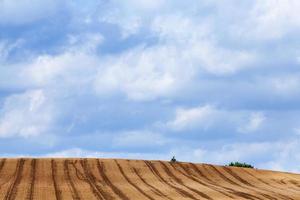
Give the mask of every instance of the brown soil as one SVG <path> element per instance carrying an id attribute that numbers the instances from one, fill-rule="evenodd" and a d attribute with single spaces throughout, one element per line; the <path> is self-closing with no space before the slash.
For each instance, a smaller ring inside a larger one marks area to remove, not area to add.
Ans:
<path id="1" fill-rule="evenodd" d="M 115 199 L 128 200 L 162 200 L 209 199 L 207 200 L 220 199 L 247 199 L 254 200 L 258 199 L 279 200 L 300 200 L 300 175 L 296 174 L 263 170 L 219 166 L 203 164 L 183 163 L 173 163 L 158 161 L 99 159 L 39 159 L 24 158 L 20 159 L 0 159 L 0 199 L 10 200 L 15 199 L 33 200 L 36 199 L 50 200 L 54 199 L 59 200 L 69 199 L 80 200 L 111 200 Z"/>

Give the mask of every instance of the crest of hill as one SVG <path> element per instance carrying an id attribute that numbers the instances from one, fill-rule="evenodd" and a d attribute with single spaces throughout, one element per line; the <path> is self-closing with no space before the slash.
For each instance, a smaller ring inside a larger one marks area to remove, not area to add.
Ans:
<path id="1" fill-rule="evenodd" d="M 126 200 L 133 199 L 148 199 L 152 200 L 161 199 L 167 199 L 171 200 L 180 199 L 246 199 L 300 199 L 300 175 L 291 173 L 279 172 L 246 168 L 179 162 L 153 161 L 140 160 L 81 158 L 24 158 L 6 159 L 4 158 L 0 160 L 0 199 L 74 199 L 122 199 Z"/>

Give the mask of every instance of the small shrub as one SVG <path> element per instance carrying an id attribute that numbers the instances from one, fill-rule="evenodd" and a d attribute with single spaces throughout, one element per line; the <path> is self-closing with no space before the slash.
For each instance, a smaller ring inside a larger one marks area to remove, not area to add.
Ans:
<path id="1" fill-rule="evenodd" d="M 171 160 L 169 161 L 173 163 L 177 162 L 176 158 L 175 157 L 174 155 Z"/>
<path id="2" fill-rule="evenodd" d="M 227 166 L 239 167 L 250 168 L 254 168 L 252 165 L 245 163 L 236 162 L 232 162 Z"/>

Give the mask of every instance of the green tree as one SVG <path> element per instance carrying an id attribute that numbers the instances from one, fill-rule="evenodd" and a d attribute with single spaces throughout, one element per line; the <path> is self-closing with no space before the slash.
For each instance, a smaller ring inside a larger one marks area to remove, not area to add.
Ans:
<path id="1" fill-rule="evenodd" d="M 252 165 L 245 163 L 236 162 L 232 162 L 227 166 L 239 167 L 250 168 L 254 168 Z"/>

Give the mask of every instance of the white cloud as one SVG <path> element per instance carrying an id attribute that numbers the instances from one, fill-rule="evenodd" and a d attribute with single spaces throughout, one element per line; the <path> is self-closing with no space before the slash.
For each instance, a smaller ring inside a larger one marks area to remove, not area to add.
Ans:
<path id="1" fill-rule="evenodd" d="M 177 108 L 174 118 L 164 123 L 158 123 L 157 125 L 160 127 L 164 127 L 172 130 L 181 132 L 184 131 L 202 130 L 206 131 L 213 130 L 218 130 L 220 128 L 232 131 L 233 133 L 237 131 L 243 133 L 248 133 L 257 131 L 263 128 L 264 123 L 266 122 L 266 118 L 264 113 L 257 111 L 256 112 L 244 110 L 229 110 L 220 108 L 207 104 L 207 105 L 189 108 Z"/>
<path id="2" fill-rule="evenodd" d="M 297 94 L 300 88 L 300 81 L 299 74 L 292 74 L 294 75 L 289 75 L 278 77 L 273 76 L 271 79 L 272 80 L 266 81 L 268 82 L 272 85 L 271 86 L 277 94 L 282 95 L 292 95 Z"/>
<path id="3" fill-rule="evenodd" d="M 247 123 L 238 128 L 238 131 L 242 133 L 246 133 L 253 132 L 257 130 L 262 126 L 266 119 L 265 115 L 264 114 L 259 112 L 254 112 L 256 113 L 252 113 L 249 118 Z"/>
<path id="4" fill-rule="evenodd" d="M 300 8 L 300 2 L 296 0 L 266 0 L 264 1 L 256 0 L 246 19 L 240 20 L 239 24 L 240 28 L 234 29 L 241 31 L 237 34 L 240 34 L 249 37 L 253 39 L 272 40 L 281 38 L 285 35 L 300 30 L 300 21 L 298 16 L 298 12 Z"/>
<path id="5" fill-rule="evenodd" d="M 206 129 L 213 125 L 213 124 L 216 120 L 216 118 L 220 115 L 220 111 L 216 110 L 213 106 L 207 105 L 203 106 L 188 109 L 180 108 L 176 110 L 176 114 L 175 119 L 166 123 L 166 126 L 174 130 L 179 131 L 189 129 L 199 128 Z"/>
<path id="6" fill-rule="evenodd" d="M 54 56 L 44 55 L 37 58 L 31 63 L 22 69 L 20 76 L 24 81 L 27 80 L 34 86 L 43 87 L 51 87 L 60 86 L 64 87 L 69 86 L 69 87 L 83 85 L 83 86 L 91 82 L 95 68 L 97 67 L 98 61 L 96 57 L 90 56 L 85 53 L 75 52 L 67 52 L 60 55 Z"/>
<path id="7" fill-rule="evenodd" d="M 16 136 L 27 137 L 36 136 L 47 132 L 50 127 L 53 120 L 54 114 L 53 108 L 49 104 L 49 102 L 43 90 L 32 90 L 24 93 L 10 96 L 6 99 L 0 115 L 0 137 L 11 137 Z"/>
<path id="8" fill-rule="evenodd" d="M 296 163 L 300 163 L 300 155 L 299 148 L 300 142 L 299 137 L 298 139 L 294 139 L 290 141 L 284 142 L 278 142 L 274 144 L 271 145 L 273 145 L 273 149 L 274 159 L 270 159 L 270 161 L 263 163 L 259 164 L 259 167 L 261 167 L 274 170 L 283 171 L 287 171 L 299 173 L 300 171 L 300 167 Z"/>
<path id="9" fill-rule="evenodd" d="M 199 161 L 207 163 L 226 164 L 232 161 L 236 161 L 243 162 L 250 161 L 255 158 L 259 158 L 261 155 L 265 155 L 271 152 L 272 148 L 272 144 L 271 144 L 267 142 L 262 142 L 264 143 L 242 143 L 226 144 L 222 146 L 219 148 L 212 150 L 207 150 L 199 148 L 200 149 L 195 149 L 191 155 L 198 159 Z"/>
<path id="10" fill-rule="evenodd" d="M 105 64 L 105 68 L 99 69 L 95 83 L 96 91 L 100 94 L 105 94 L 113 92 L 123 92 L 129 99 L 141 101 L 146 100 L 153 100 L 162 97 L 166 97 L 179 90 L 189 79 L 193 75 L 187 70 L 181 68 L 181 62 L 175 59 L 177 54 L 176 49 L 165 47 L 142 48 L 142 47 L 130 51 L 123 54 L 118 57 L 113 57 Z"/>
<path id="11" fill-rule="evenodd" d="M 6 41 L 0 41 L 0 63 L 6 61 L 7 57 L 10 53 L 12 51 L 17 48 L 21 46 L 23 42 L 23 40 L 19 39 L 15 41 L 11 43 L 10 43 Z"/>
<path id="12" fill-rule="evenodd" d="M 208 25 L 201 21 L 197 22 L 185 17 L 165 15 L 155 18 L 151 26 L 153 32 L 158 35 L 160 40 L 158 44 L 148 47 L 141 46 L 127 51 L 119 55 L 113 56 L 104 64 L 105 68 L 100 68 L 95 83 L 95 87 L 99 94 L 103 95 L 113 92 L 123 92 L 130 100 L 153 100 L 162 97 L 169 97 L 185 88 L 190 87 L 194 82 L 197 75 L 204 72 L 210 74 L 221 76 L 231 75 L 249 66 L 255 60 L 255 56 L 252 52 L 231 50 L 219 46 L 211 35 L 211 31 Z M 179 25 L 182 28 L 178 29 Z"/>
<path id="13" fill-rule="evenodd" d="M 220 46 L 217 42 L 213 31 L 212 24 L 202 19 L 201 20 L 197 18 L 193 19 L 177 15 L 166 15 L 157 17 L 153 22 L 152 29 L 159 35 L 163 45 L 169 45 L 176 49 L 177 49 L 177 62 L 184 63 L 185 66 L 189 66 L 197 72 L 197 70 L 202 70 L 215 75 L 222 75 L 233 74 L 247 67 L 256 60 L 256 55 L 252 52 L 228 49 Z M 179 30 L 178 27 L 182 27 Z"/>

